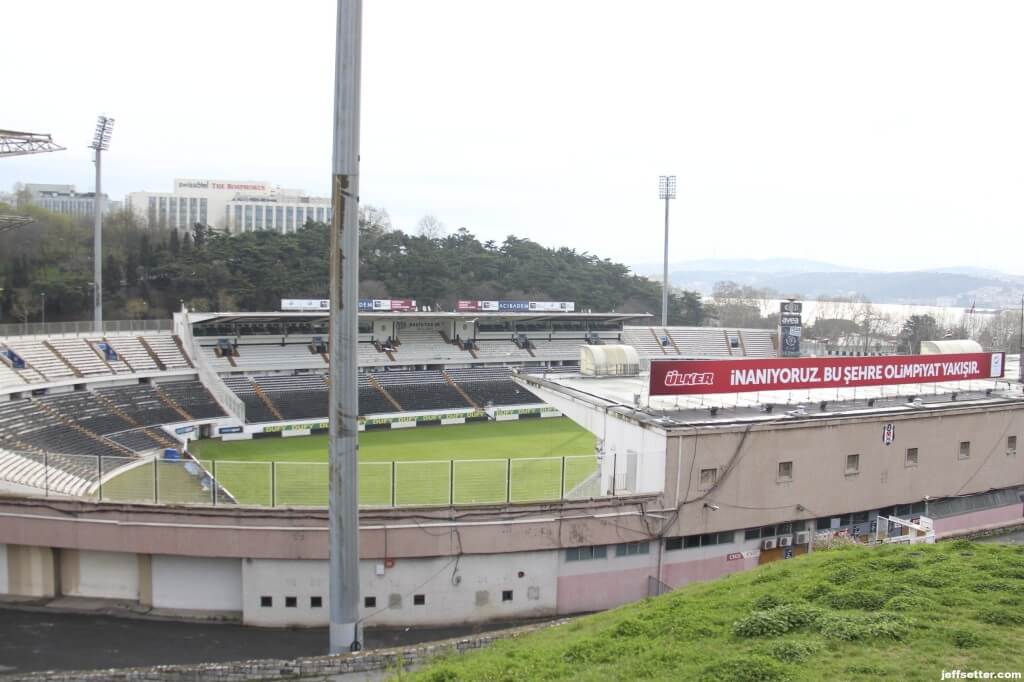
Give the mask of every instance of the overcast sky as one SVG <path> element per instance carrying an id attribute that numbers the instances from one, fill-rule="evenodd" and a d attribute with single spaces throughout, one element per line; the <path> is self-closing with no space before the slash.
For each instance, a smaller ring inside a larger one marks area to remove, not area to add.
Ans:
<path id="1" fill-rule="evenodd" d="M 628 263 L 659 262 L 662 249 L 663 205 L 657 198 L 658 175 L 677 174 L 680 192 L 671 207 L 672 259 L 799 257 L 883 270 L 968 265 L 1020 273 L 1021 229 L 1024 224 L 1024 43 L 1024 2 L 735 2 L 518 0 L 367 0 L 364 10 L 361 201 L 388 209 L 397 228 L 412 229 L 423 214 L 434 214 L 451 230 L 464 226 L 486 240 L 516 234 L 553 246 L 570 246 Z M 0 188 L 19 182 L 63 182 L 89 192 L 94 184 L 89 144 L 97 113 L 117 118 L 110 152 L 104 156 L 104 187 L 115 199 L 135 190 L 169 191 L 174 177 L 264 180 L 326 196 L 329 187 L 335 12 L 334 0 L 177 0 L 173 2 L 37 0 L 5 3 L 0 127 L 51 133 L 68 151 L 0 162 Z"/>

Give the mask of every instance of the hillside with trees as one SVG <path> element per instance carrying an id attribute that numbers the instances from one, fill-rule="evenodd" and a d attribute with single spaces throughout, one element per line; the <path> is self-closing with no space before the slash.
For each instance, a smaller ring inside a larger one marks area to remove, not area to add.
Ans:
<path id="1" fill-rule="evenodd" d="M 104 220 L 104 310 L 106 319 L 166 318 L 183 303 L 195 310 L 265 311 L 279 309 L 281 298 L 326 298 L 328 286 L 328 227 L 314 222 L 291 234 L 257 232 L 229 235 L 198 225 L 189 233 L 145 228 L 128 212 L 118 212 Z M 483 241 L 464 228 L 446 236 L 440 230 L 413 235 L 392 228 L 386 211 L 364 206 L 360 221 L 360 296 L 374 298 L 412 298 L 434 310 L 453 310 L 457 299 L 575 300 L 578 310 L 659 313 L 661 302 L 660 284 L 631 273 L 625 265 L 570 248 L 549 248 L 511 235 L 502 242 Z M 47 321 L 88 319 L 91 315 L 92 229 L 88 223 L 29 206 L 24 212 L 37 218 L 34 224 L 0 235 L 0 314 L 4 323 L 40 320 L 40 294 L 46 292 Z M 675 291 L 670 300 L 669 323 L 699 326 L 706 316 L 699 294 Z"/>

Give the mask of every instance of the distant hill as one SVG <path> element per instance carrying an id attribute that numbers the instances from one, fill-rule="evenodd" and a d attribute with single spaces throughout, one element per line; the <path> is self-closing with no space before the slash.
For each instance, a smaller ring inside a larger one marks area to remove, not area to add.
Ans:
<path id="1" fill-rule="evenodd" d="M 822 262 L 796 259 L 716 259 L 689 261 L 670 265 L 670 280 L 675 287 L 696 291 L 709 296 L 717 282 L 730 281 L 762 289 L 770 289 L 784 296 L 795 296 L 808 299 L 862 296 L 876 303 L 890 303 L 992 307 L 992 308 L 1017 306 L 1024 291 L 1024 277 L 972 266 L 965 266 L 903 272 L 885 272 L 850 268 Z M 661 268 L 645 263 L 634 267 L 635 271 L 660 280 Z"/>

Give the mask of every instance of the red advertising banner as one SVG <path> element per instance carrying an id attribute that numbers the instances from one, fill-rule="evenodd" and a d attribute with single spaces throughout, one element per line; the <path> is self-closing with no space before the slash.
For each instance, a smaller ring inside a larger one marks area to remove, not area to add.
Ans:
<path id="1" fill-rule="evenodd" d="M 970 353 L 963 354 L 863 357 L 825 357 L 723 360 L 652 360 L 650 375 L 650 395 L 688 395 L 798 389 L 871 386 L 996 378 L 1004 376 L 1005 353 Z"/>
<path id="2" fill-rule="evenodd" d="M 461 312 L 465 312 L 480 311 L 480 302 L 476 300 L 458 300 L 456 304 L 456 311 Z"/>
<path id="3" fill-rule="evenodd" d="M 416 301 L 409 299 L 390 299 L 390 311 L 415 311 L 416 307 Z"/>

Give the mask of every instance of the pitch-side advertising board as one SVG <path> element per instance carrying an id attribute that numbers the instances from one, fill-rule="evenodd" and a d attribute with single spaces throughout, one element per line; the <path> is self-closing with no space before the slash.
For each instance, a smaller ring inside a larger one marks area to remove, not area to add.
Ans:
<path id="1" fill-rule="evenodd" d="M 1004 376 L 1005 353 L 969 353 L 962 354 L 873 357 L 824 357 L 728 360 L 655 360 L 651 362 L 650 381 L 650 395 L 689 395 L 839 387 L 858 387 L 980 379 L 1000 378 Z"/>

